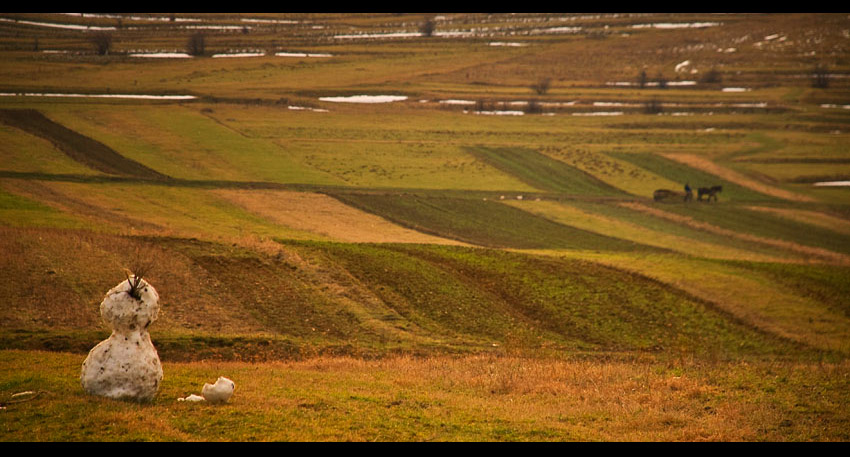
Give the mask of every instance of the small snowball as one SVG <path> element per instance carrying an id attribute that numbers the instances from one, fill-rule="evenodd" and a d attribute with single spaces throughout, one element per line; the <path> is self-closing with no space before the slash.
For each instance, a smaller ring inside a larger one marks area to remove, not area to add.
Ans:
<path id="1" fill-rule="evenodd" d="M 235 388 L 235 383 L 230 379 L 223 377 L 219 377 L 215 384 L 206 383 L 203 387 L 202 394 L 204 398 L 212 403 L 226 403 L 234 392 Z"/>

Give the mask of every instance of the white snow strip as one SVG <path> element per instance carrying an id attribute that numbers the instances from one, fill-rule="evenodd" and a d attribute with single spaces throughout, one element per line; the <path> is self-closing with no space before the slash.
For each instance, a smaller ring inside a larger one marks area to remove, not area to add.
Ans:
<path id="1" fill-rule="evenodd" d="M 752 89 L 747 88 L 737 87 L 727 87 L 729 88 L 724 88 L 723 87 L 722 92 L 747 92 L 751 90 Z"/>
<path id="2" fill-rule="evenodd" d="M 61 93 L 0 93 L 0 96 L 12 97 L 16 96 L 35 97 L 47 97 L 70 98 L 105 98 L 128 99 L 165 100 L 188 100 L 198 98 L 191 95 L 152 95 L 130 94 L 83 94 Z"/>
<path id="3" fill-rule="evenodd" d="M 211 56 L 214 58 L 229 58 L 252 57 L 259 57 L 267 55 L 263 52 L 245 52 L 241 53 L 231 53 L 215 54 Z"/>
<path id="4" fill-rule="evenodd" d="M 288 106 L 289 111 L 290 110 L 300 110 L 318 112 L 328 112 L 328 110 L 315 108 L 296 106 Z"/>
<path id="5" fill-rule="evenodd" d="M 0 21 L 29 25 L 73 30 L 92 31 L 110 31 L 117 30 L 117 27 L 111 26 L 91 26 L 72 24 L 62 24 L 43 22 L 24 20 L 15 20 L 7 18 L 0 18 Z"/>
<path id="6" fill-rule="evenodd" d="M 696 22 L 694 23 L 660 23 L 638 24 L 632 25 L 632 28 L 645 28 L 668 29 L 702 28 L 718 26 L 723 24 L 716 22 Z"/>
<path id="7" fill-rule="evenodd" d="M 130 54 L 131 57 L 150 58 L 192 58 L 191 54 L 183 53 L 175 53 L 161 52 L 159 53 L 136 53 Z"/>
<path id="8" fill-rule="evenodd" d="M 617 112 L 592 112 L 576 113 L 572 113 L 573 116 L 616 116 L 623 115 L 624 113 L 620 111 L 615 111 Z"/>
<path id="9" fill-rule="evenodd" d="M 332 54 L 320 53 L 315 53 L 293 52 L 277 52 L 274 56 L 285 57 L 310 57 L 319 58 L 332 57 Z"/>
<path id="10" fill-rule="evenodd" d="M 473 114 L 486 115 L 495 115 L 516 116 L 521 116 L 525 114 L 523 111 L 505 110 L 498 111 L 474 111 Z"/>
<path id="11" fill-rule="evenodd" d="M 405 96 L 379 95 L 356 95 L 354 96 L 321 97 L 319 99 L 323 101 L 333 102 L 354 103 L 386 103 L 405 100 L 409 97 Z"/>
<path id="12" fill-rule="evenodd" d="M 334 38 L 337 39 L 345 39 L 378 38 L 399 38 L 420 37 L 424 35 L 419 32 L 392 32 L 390 33 L 371 33 L 351 34 L 335 35 Z"/>
<path id="13" fill-rule="evenodd" d="M 243 22 L 255 23 L 266 24 L 298 24 L 300 21 L 292 20 L 285 20 L 265 19 L 243 18 L 240 20 Z"/>
<path id="14" fill-rule="evenodd" d="M 506 47 L 523 47 L 528 45 L 526 43 L 512 42 L 491 42 L 487 45 L 497 47 L 501 46 Z"/>
<path id="15" fill-rule="evenodd" d="M 442 104 L 453 105 L 473 105 L 477 102 L 470 100 L 469 100 L 447 99 L 449 100 L 441 100 L 438 102 Z"/>
<path id="16" fill-rule="evenodd" d="M 823 187 L 846 187 L 850 186 L 850 181 L 831 181 L 827 182 L 818 182 L 813 184 L 814 186 Z"/>

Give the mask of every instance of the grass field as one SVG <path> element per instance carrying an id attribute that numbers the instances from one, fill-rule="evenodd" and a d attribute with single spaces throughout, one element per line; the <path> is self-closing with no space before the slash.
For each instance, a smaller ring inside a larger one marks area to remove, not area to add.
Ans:
<path id="1" fill-rule="evenodd" d="M 1 13 L 0 18 L 0 334 L 0 441 L 848 441 L 850 323 L 850 187 L 814 185 L 850 178 L 849 16 L 836 13 L 741 14 L 263 13 Z M 112 401 L 84 393 L 79 368 L 88 351 L 111 332 L 99 315 L 99 303 L 139 255 L 155 262 L 147 278 L 160 294 L 161 312 L 150 333 L 166 373 L 159 392 L 151 402 Z M 235 380 L 237 393 L 226 406 L 178 401 L 222 375 Z M 692 188 L 723 185 L 716 201 L 654 200 L 658 188 L 681 192 L 687 182 Z M 435 25 L 432 36 L 419 32 L 427 19 Z M 190 56 L 190 37 L 205 50 Z"/>

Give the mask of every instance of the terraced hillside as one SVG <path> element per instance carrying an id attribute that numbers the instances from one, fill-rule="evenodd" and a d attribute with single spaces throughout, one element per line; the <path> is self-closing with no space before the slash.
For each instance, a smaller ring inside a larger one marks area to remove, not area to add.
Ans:
<path id="1" fill-rule="evenodd" d="M 120 14 L 1 13 L 0 18 L 0 322 L 0 363 L 18 366 L 47 350 L 78 358 L 108 334 L 97 308 L 107 290 L 126 278 L 124 272 L 139 256 L 155 262 L 148 278 L 160 294 L 163 309 L 151 335 L 164 363 L 196 371 L 245 361 L 274 371 L 282 361 L 371 360 L 415 355 L 423 360 L 530 360 L 630 360 L 633 376 L 688 361 L 708 387 L 717 376 L 703 364 L 729 364 L 729 373 L 753 373 L 734 364 L 743 360 L 769 372 L 779 364 L 804 364 L 807 370 L 844 370 L 850 350 L 850 170 L 848 160 L 850 19 L 844 14 L 281 14 Z M 846 439 L 846 388 L 839 383 L 826 387 L 836 407 L 802 420 L 799 405 L 814 402 L 811 391 L 772 402 L 775 414 L 736 411 L 737 432 L 725 428 L 705 439 Z M 512 422 L 523 434 L 464 429 L 437 439 L 535 439 L 535 431 Z M 723 186 L 715 201 L 652 198 L 658 188 L 681 193 L 685 187 Z M 618 434 L 602 421 L 569 430 L 573 438 L 610 439 Z M 545 439 L 558 439 L 580 419 L 547 417 Z M 315 414 L 348 407 L 326 399 L 304 402 Z M 333 431 L 307 439 L 362 439 L 376 435 Z M 12 395 L 25 381 L 0 375 L 0 393 Z M 424 438 L 387 425 L 384 432 L 397 439 Z M 698 439 L 699 433 L 684 429 L 678 438 L 659 431 L 659 439 Z M 726 390 L 714 397 L 694 387 L 689 399 L 729 398 Z M 4 439 L 21 440 L 24 430 L 6 426 Z M 490 386 L 490 392 L 520 392 L 510 383 Z M 655 425 L 665 422 L 664 408 L 651 409 Z M 187 440 L 183 423 L 165 434 Z M 204 39 L 205 50 L 189 49 L 190 40 Z M 436 26 L 430 35 L 419 28 L 428 19 Z M 729 385 L 752 385 L 752 380 L 725 379 Z M 814 436 L 817 421 L 827 424 L 824 435 Z M 267 431 L 250 439 L 279 436 Z"/>

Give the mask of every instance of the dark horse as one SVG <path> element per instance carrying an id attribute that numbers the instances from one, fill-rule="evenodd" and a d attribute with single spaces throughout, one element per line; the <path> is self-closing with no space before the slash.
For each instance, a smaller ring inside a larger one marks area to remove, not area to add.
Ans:
<path id="1" fill-rule="evenodd" d="M 701 201 L 704 195 L 707 195 L 707 200 L 709 203 L 713 197 L 715 202 L 717 201 L 717 196 L 716 194 L 722 191 L 722 186 L 714 186 L 710 188 L 702 187 L 698 189 L 698 200 Z"/>

